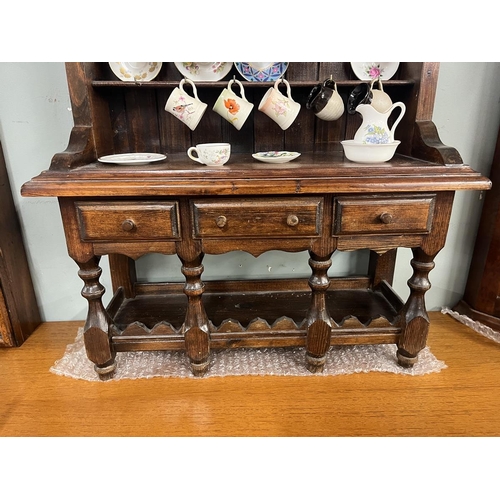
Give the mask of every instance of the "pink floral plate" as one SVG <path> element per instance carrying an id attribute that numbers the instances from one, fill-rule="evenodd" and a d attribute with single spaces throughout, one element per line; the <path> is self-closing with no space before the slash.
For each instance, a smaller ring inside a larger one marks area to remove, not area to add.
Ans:
<path id="1" fill-rule="evenodd" d="M 394 76 L 399 66 L 400 62 L 352 62 L 350 63 L 354 73 L 359 80 L 373 80 L 379 78 L 382 80 L 388 80 Z"/>

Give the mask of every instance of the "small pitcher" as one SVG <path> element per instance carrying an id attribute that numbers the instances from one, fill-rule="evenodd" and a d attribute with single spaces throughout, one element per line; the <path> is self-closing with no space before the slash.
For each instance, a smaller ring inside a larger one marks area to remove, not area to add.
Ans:
<path id="1" fill-rule="evenodd" d="M 356 107 L 356 112 L 360 113 L 363 119 L 362 124 L 355 134 L 354 139 L 355 142 L 366 144 L 388 144 L 394 142 L 394 133 L 397 126 L 405 114 L 406 108 L 403 102 L 397 102 L 392 105 L 385 113 L 381 113 L 369 104 L 361 104 Z M 393 110 L 398 107 L 402 110 L 390 129 L 388 125 L 388 120 Z"/>

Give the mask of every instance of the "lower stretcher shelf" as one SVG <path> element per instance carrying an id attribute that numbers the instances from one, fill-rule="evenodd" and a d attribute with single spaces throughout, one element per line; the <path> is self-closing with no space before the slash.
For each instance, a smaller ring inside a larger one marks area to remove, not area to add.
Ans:
<path id="1" fill-rule="evenodd" d="M 233 291 L 228 290 L 230 283 L 221 288 L 218 283 L 208 283 L 202 300 L 210 325 L 210 348 L 305 346 L 306 340 L 306 320 L 311 301 L 311 293 L 306 280 L 280 280 L 279 290 L 271 290 L 272 281 L 254 282 L 245 290 L 242 282 L 238 282 Z M 116 327 L 112 340 L 116 351 L 184 349 L 183 327 L 188 301 L 182 290 L 182 284 L 168 284 L 162 289 L 162 285 L 153 285 L 155 293 L 138 293 L 134 298 L 125 298 L 119 289 L 108 309 Z M 400 332 L 398 312 L 404 304 L 387 283 L 382 283 L 378 288 L 334 289 L 326 293 L 326 305 L 333 322 L 331 345 L 352 344 L 396 343 Z M 148 286 L 144 286 L 138 291 L 148 292 Z M 343 284 L 349 281 L 340 280 Z"/>

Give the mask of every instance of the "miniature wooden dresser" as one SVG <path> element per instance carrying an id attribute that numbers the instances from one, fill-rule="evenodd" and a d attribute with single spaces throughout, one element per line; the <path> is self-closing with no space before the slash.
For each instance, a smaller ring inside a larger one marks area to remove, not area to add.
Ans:
<path id="1" fill-rule="evenodd" d="M 106 63 L 71 63 L 66 66 L 75 123 L 68 150 L 55 156 L 50 167 L 22 187 L 23 196 L 56 196 L 59 200 L 69 254 L 77 262 L 84 285 L 82 294 L 88 301 L 88 315 L 84 330 L 86 352 L 102 378 L 111 377 L 115 367 L 115 355 L 118 351 L 185 349 L 195 374 L 204 374 L 209 366 L 211 349 L 246 347 L 305 346 L 307 367 L 312 371 L 321 370 L 330 345 L 393 343 L 397 345 L 400 365 L 412 367 L 426 342 L 429 323 L 424 301 L 435 256 L 445 244 L 455 190 L 488 190 L 491 182 L 464 164 L 456 150 L 441 144 L 431 118 L 438 68 L 437 63 L 402 63 L 394 79 L 383 83 L 393 101 L 404 101 L 408 110 L 395 135 L 402 143 L 392 161 L 374 165 L 356 164 L 345 160 L 339 140 L 351 138 L 360 123 L 359 116 L 346 114 L 337 122 L 322 122 L 303 106 L 295 123 L 285 132 L 257 109 L 239 132 L 210 110 L 227 81 L 197 83 L 199 97 L 210 106 L 194 133 L 162 109 L 169 95 L 182 77 L 171 63 L 164 63 L 157 80 L 141 84 L 122 82 L 110 76 Z M 284 260 L 290 252 L 309 251 L 310 279 L 202 281 L 204 254 L 222 254 L 239 249 L 256 256 L 270 250 L 282 250 Z M 345 101 L 356 84 L 346 63 L 291 63 L 286 75 L 296 100 L 303 104 L 312 86 L 332 74 Z M 134 259 L 151 252 L 177 255 L 186 283 L 141 283 L 136 280 Z M 328 277 L 333 251 L 353 251 L 371 249 L 369 271 L 366 276 L 332 278 Z M 191 161 L 184 152 L 194 143 L 230 141 L 233 152 L 225 167 L 204 167 Z M 409 279 L 410 296 L 404 304 L 391 287 L 397 247 L 411 247 L 413 274 Z M 166 161 L 142 166 L 107 166 L 97 161 L 101 155 L 130 151 L 167 153 Z M 251 152 L 286 149 L 303 153 L 297 160 L 277 166 L 253 160 Z M 115 295 L 109 305 L 103 306 L 99 261 L 101 255 L 109 255 Z M 257 104 L 270 84 L 244 82 L 247 98 Z"/>
<path id="2" fill-rule="evenodd" d="M 24 243 L 19 215 L 16 209 L 7 170 L 2 144 L 0 142 L 0 347 L 17 347 L 22 345 L 41 323 L 41 318 Z"/>

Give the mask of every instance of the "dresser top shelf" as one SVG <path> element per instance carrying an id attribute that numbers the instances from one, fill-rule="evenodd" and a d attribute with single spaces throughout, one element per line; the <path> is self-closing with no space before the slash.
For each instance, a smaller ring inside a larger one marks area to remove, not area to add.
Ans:
<path id="1" fill-rule="evenodd" d="M 92 87 L 97 88 L 131 88 L 136 89 L 141 88 L 145 89 L 156 88 L 173 88 L 178 86 L 179 82 L 182 77 L 178 79 L 169 81 L 156 80 L 145 82 L 119 81 L 111 80 L 96 80 L 92 81 Z M 196 81 L 195 83 L 197 88 L 206 88 L 208 87 L 221 88 L 227 87 L 232 77 L 217 81 Z M 242 83 L 247 88 L 268 88 L 274 84 L 274 81 L 265 81 L 261 82 L 255 81 L 247 81 L 243 80 Z M 387 80 L 382 83 L 386 87 L 415 85 L 415 80 Z M 314 80 L 293 80 L 293 87 L 311 87 L 322 82 L 319 80 Z M 362 82 L 358 80 L 336 80 L 337 86 L 345 86 L 354 88 Z M 364 80 L 363 83 L 370 83 L 370 80 Z M 242 80 L 241 75 L 235 79 Z"/>
<path id="2" fill-rule="evenodd" d="M 22 191 L 23 196 L 51 196 L 64 197 L 109 196 L 111 191 L 116 196 L 238 195 L 259 194 L 274 195 L 323 193 L 432 191 L 471 190 L 486 190 L 491 188 L 491 181 L 466 165 L 440 165 L 400 155 L 385 163 L 368 165 L 353 163 L 346 160 L 341 152 L 304 154 L 288 163 L 280 164 L 264 163 L 253 159 L 250 154 L 232 154 L 228 163 L 221 167 L 206 167 L 187 158 L 185 153 L 168 155 L 165 161 L 139 166 L 110 165 L 97 162 L 66 170 L 46 170 L 23 186 Z"/>

